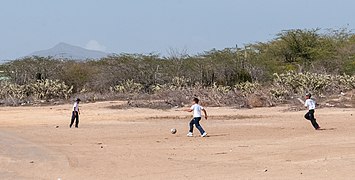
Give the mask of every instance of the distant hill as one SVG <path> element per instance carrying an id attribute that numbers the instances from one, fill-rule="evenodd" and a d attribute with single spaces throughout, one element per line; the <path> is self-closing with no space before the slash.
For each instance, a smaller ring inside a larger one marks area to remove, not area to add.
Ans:
<path id="1" fill-rule="evenodd" d="M 67 59 L 78 60 L 95 59 L 99 59 L 108 56 L 109 54 L 104 52 L 86 49 L 81 47 L 72 45 L 65 43 L 60 43 L 58 44 L 52 48 L 45 50 L 38 51 L 34 52 L 27 56 L 32 56 L 49 57 Z"/>

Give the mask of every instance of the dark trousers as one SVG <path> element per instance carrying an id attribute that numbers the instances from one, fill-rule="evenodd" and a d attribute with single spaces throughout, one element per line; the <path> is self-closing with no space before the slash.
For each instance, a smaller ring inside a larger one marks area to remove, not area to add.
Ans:
<path id="1" fill-rule="evenodd" d="M 75 123 L 75 127 L 78 128 L 79 120 L 79 113 L 77 111 L 73 111 L 72 114 L 70 126 L 70 129 L 74 123 L 74 120 L 76 120 Z"/>
<path id="2" fill-rule="evenodd" d="M 193 126 L 195 125 L 196 128 L 200 131 L 201 135 L 206 132 L 204 130 L 202 127 L 199 122 L 201 119 L 201 117 L 196 117 L 192 119 L 189 124 L 190 128 L 189 132 L 193 133 Z"/>
<path id="3" fill-rule="evenodd" d="M 319 125 L 318 124 L 316 121 L 315 117 L 314 116 L 314 112 L 316 111 L 312 110 L 310 110 L 305 114 L 305 118 L 310 121 L 311 121 L 312 124 L 315 129 L 319 129 Z"/>

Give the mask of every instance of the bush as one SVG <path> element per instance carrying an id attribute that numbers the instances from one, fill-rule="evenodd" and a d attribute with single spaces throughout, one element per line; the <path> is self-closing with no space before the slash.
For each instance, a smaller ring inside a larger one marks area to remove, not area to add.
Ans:
<path id="1" fill-rule="evenodd" d="M 251 83 L 248 81 L 246 82 L 237 84 L 236 86 L 235 84 L 235 88 L 240 91 L 244 94 L 252 94 L 259 90 L 261 90 L 262 86 L 258 83 Z"/>
<path id="2" fill-rule="evenodd" d="M 355 86 L 355 76 L 343 75 L 336 75 L 320 74 L 305 72 L 307 73 L 297 73 L 292 71 L 287 73 L 281 74 L 274 74 L 274 78 L 272 86 L 270 90 L 272 96 L 279 100 L 283 100 L 293 96 L 294 95 L 303 95 L 307 92 L 311 92 L 311 93 L 322 97 L 323 96 L 347 91 L 353 89 Z"/>
<path id="3" fill-rule="evenodd" d="M 20 85 L 8 82 L 9 81 L 4 81 L 0 83 L 0 99 L 6 100 L 11 99 L 12 105 L 16 105 L 20 103 L 27 102 L 31 100 L 39 100 L 62 99 L 68 99 L 72 93 L 73 87 L 68 87 L 65 83 L 58 80 L 50 80 L 39 80 L 34 83 L 24 85 Z"/>
<path id="4" fill-rule="evenodd" d="M 70 96 L 72 92 L 73 88 L 73 86 L 69 87 L 63 82 L 58 81 L 60 80 L 51 80 L 45 79 L 47 80 L 39 80 L 35 83 L 28 85 L 29 91 L 28 95 L 32 96 L 31 95 L 36 99 L 44 100 L 55 99 L 68 99 Z"/>
<path id="5" fill-rule="evenodd" d="M 120 85 L 116 85 L 116 86 L 110 88 L 112 92 L 124 93 L 133 94 L 137 94 L 142 92 L 143 86 L 143 85 L 139 83 L 135 83 L 134 80 L 124 80 Z"/>

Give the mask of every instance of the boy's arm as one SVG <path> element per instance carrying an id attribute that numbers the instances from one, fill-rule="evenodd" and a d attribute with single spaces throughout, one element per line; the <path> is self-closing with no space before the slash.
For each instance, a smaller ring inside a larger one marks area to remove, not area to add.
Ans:
<path id="1" fill-rule="evenodd" d="M 201 110 L 204 112 L 205 117 L 206 121 L 208 118 L 207 111 L 204 109 Z"/>
<path id="2" fill-rule="evenodd" d="M 192 109 L 186 109 L 183 111 L 191 112 L 194 110 Z"/>
<path id="3" fill-rule="evenodd" d="M 189 108 L 182 111 L 190 112 L 193 112 L 193 107 L 191 107 Z"/>

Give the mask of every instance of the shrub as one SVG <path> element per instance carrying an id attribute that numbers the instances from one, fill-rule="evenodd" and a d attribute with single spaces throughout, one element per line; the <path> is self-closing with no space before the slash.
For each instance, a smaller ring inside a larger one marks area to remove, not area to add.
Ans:
<path id="1" fill-rule="evenodd" d="M 18 104 L 22 102 L 31 100 L 31 99 L 35 100 L 39 100 L 62 99 L 68 99 L 72 93 L 73 87 L 68 87 L 65 83 L 58 80 L 50 80 L 39 80 L 33 83 L 22 85 L 17 84 L 6 81 L 0 82 L 0 99 L 11 99 L 14 105 Z"/>
<path id="2" fill-rule="evenodd" d="M 279 100 L 283 100 L 294 95 L 301 95 L 307 93 L 305 92 L 310 92 L 319 96 L 323 96 L 353 89 L 355 86 L 355 76 L 343 75 L 336 75 L 320 74 L 305 72 L 307 73 L 297 73 L 292 71 L 287 73 L 281 74 L 274 74 L 274 78 L 272 86 L 273 87 L 269 90 L 273 97 L 277 98 Z"/>
<path id="3" fill-rule="evenodd" d="M 143 85 L 139 83 L 135 83 L 134 80 L 125 80 L 120 84 L 110 88 L 111 90 L 111 91 L 119 93 L 130 93 L 128 94 L 137 93 L 141 93 L 143 88 Z"/>
<path id="4" fill-rule="evenodd" d="M 259 83 L 251 83 L 248 81 L 246 82 L 240 83 L 235 85 L 235 89 L 240 91 L 244 94 L 252 94 L 259 90 L 261 90 L 261 86 L 262 87 Z"/>
<path id="5" fill-rule="evenodd" d="M 52 99 L 68 99 L 70 96 L 72 92 L 73 88 L 73 86 L 70 87 L 63 82 L 61 82 L 58 80 L 51 80 L 45 79 L 47 80 L 40 80 L 35 83 L 28 85 L 29 90 L 29 94 L 30 94 L 37 99 L 45 100 Z"/>

